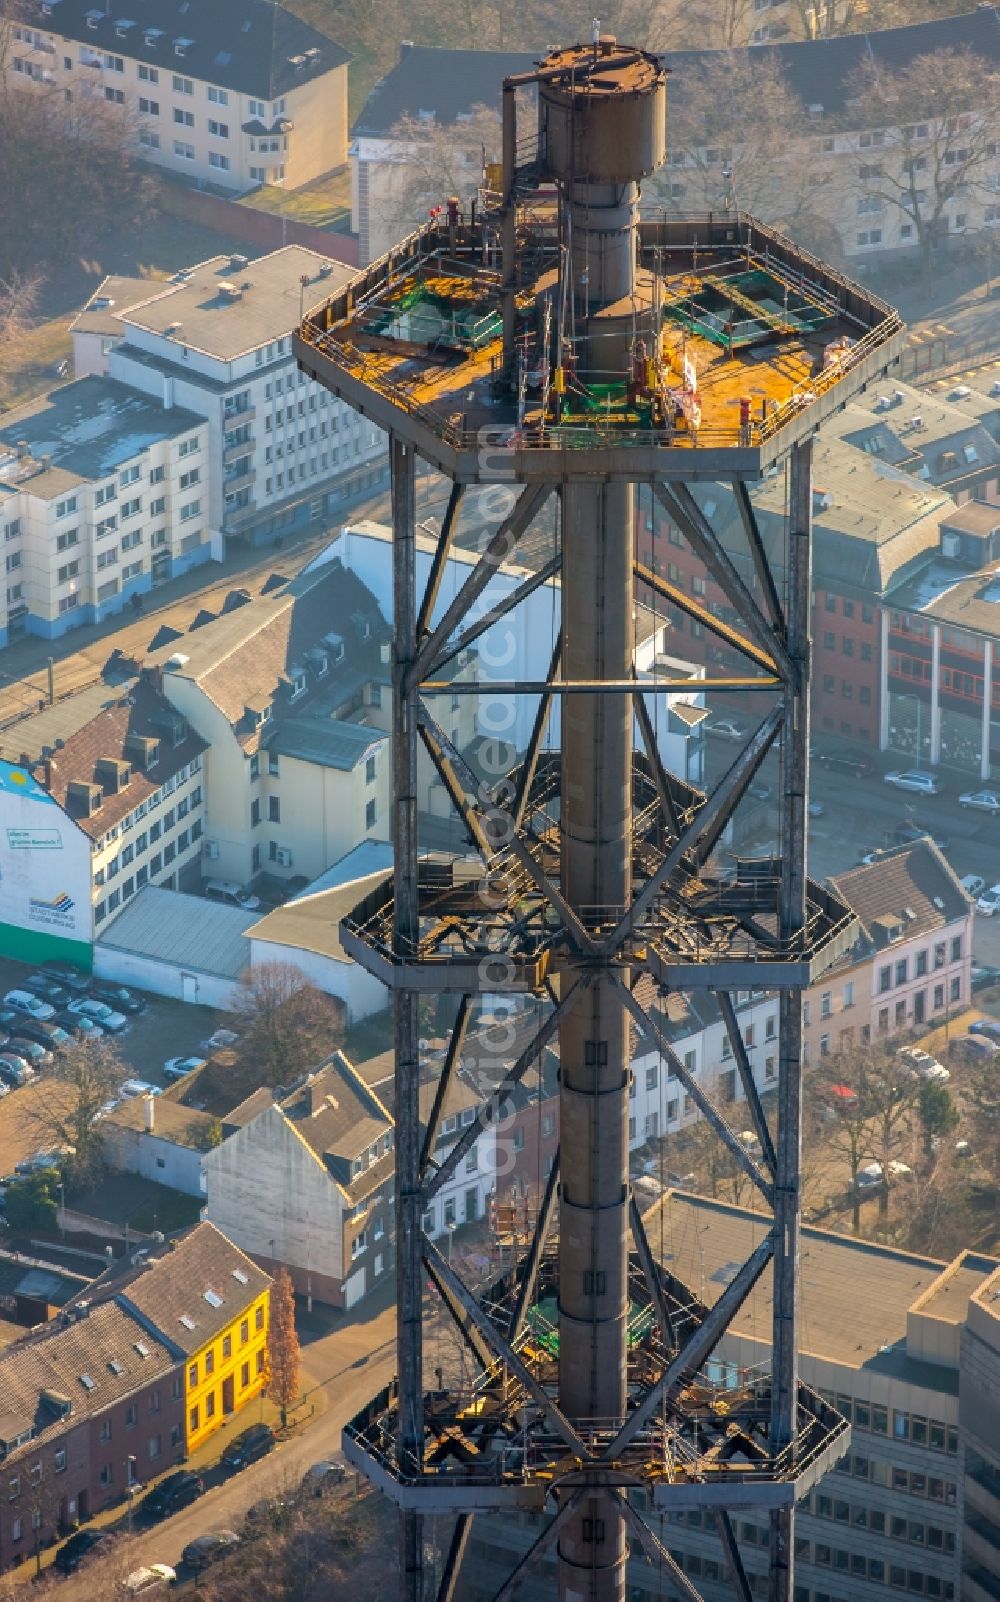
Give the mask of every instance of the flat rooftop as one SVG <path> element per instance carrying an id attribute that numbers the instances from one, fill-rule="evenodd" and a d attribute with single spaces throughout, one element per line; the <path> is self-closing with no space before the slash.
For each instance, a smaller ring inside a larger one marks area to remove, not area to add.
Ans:
<path id="1" fill-rule="evenodd" d="M 905 1342 L 908 1311 L 939 1280 L 947 1263 L 810 1227 L 802 1228 L 800 1270 L 801 1297 L 800 1348 L 804 1355 L 859 1370 L 876 1363 L 885 1349 Z M 770 1228 L 770 1216 L 672 1189 L 645 1216 L 645 1227 L 654 1255 L 710 1307 Z M 733 1334 L 771 1346 L 772 1270 L 768 1268 L 731 1327 Z M 954 1306 L 963 1290 L 968 1297 L 996 1266 L 994 1260 L 980 1259 L 985 1267 L 958 1270 Z"/>
<path id="2" fill-rule="evenodd" d="M 0 485 L 18 486 L 30 479 L 31 493 L 43 496 L 62 491 L 76 482 L 100 480 L 153 445 L 204 428 L 204 419 L 182 407 L 163 408 L 162 404 L 111 378 L 88 376 L 55 389 L 29 405 L 5 415 L 0 431 Z M 28 456 L 18 456 L 22 441 Z"/>
<path id="3" fill-rule="evenodd" d="M 970 1300 L 998 1268 L 995 1259 L 968 1252 L 964 1254 L 945 1270 L 938 1281 L 913 1309 L 924 1315 L 954 1325 L 965 1323 Z"/>
<path id="4" fill-rule="evenodd" d="M 231 256 L 217 256 L 175 275 L 171 285 L 155 285 L 153 296 L 123 312 L 125 326 L 147 331 L 227 362 L 288 335 L 298 323 L 303 296 L 307 305 L 322 293 L 339 291 L 351 278 L 356 270 L 304 247 L 292 245 L 252 260 L 235 263 Z"/>

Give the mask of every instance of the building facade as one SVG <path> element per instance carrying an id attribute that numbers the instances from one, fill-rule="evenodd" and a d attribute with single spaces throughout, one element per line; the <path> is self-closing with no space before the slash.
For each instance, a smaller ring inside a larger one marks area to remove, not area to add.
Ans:
<path id="1" fill-rule="evenodd" d="M 291 334 L 304 306 L 349 279 L 354 270 L 304 247 L 290 246 L 250 261 L 244 256 L 216 257 L 176 274 L 168 284 L 101 286 L 73 327 L 82 363 L 100 362 L 113 377 L 166 407 L 181 406 L 203 418 L 209 460 L 217 465 L 206 487 L 206 514 L 213 529 L 255 541 L 271 540 L 336 510 L 382 482 L 388 467 L 383 433 L 297 370 L 291 351 Z M 95 357 L 94 334 L 98 329 L 102 353 Z"/>
<path id="2" fill-rule="evenodd" d="M 148 683 L 131 679 L 111 692 L 102 681 L 9 727 L 0 765 L 0 805 L 6 850 L 0 889 L 0 948 L 29 962 L 61 957 L 91 968 L 93 941 L 144 885 L 188 888 L 199 880 L 206 803 L 202 765 L 205 743 Z"/>
<path id="3" fill-rule="evenodd" d="M 260 1393 L 265 1377 L 271 1279 L 210 1222 L 203 1222 L 171 1240 L 163 1253 L 150 1257 L 114 1289 L 116 1302 L 172 1349 L 182 1377 L 184 1451 L 190 1453 L 220 1427 L 225 1420 Z"/>
<path id="4" fill-rule="evenodd" d="M 0 434 L 0 528 L 3 532 L 6 580 L 0 624 L 0 645 L 31 632 L 52 639 L 84 624 L 100 622 L 149 589 L 158 576 L 175 576 L 222 553 L 221 542 L 210 526 L 208 437 L 203 416 L 184 407 L 163 404 L 113 379 L 88 375 L 4 416 Z"/>
<path id="5" fill-rule="evenodd" d="M 83 102 L 92 100 L 123 108 L 123 129 L 137 153 L 150 163 L 187 182 L 240 192 L 268 183 L 294 189 L 344 164 L 347 144 L 347 52 L 284 8 L 263 0 L 240 0 L 234 7 L 190 10 L 184 0 L 158 0 L 134 21 L 78 0 L 32 0 L 18 10 L 4 67 L 7 88 Z"/>

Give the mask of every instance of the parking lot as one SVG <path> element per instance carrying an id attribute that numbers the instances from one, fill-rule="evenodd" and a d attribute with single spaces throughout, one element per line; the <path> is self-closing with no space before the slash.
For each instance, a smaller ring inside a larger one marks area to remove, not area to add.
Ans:
<path id="1" fill-rule="evenodd" d="M 131 1075 L 161 1087 L 165 1086 L 164 1063 L 167 1058 L 195 1053 L 199 1044 L 226 1022 L 226 1015 L 214 1010 L 152 995 L 142 995 L 147 1009 L 130 1017 L 125 1031 L 111 1037 Z M 36 1082 L 13 1090 L 0 1101 L 0 1174 L 12 1173 L 16 1165 L 34 1154 L 45 1143 L 38 1119 L 31 1114 L 37 1097 L 51 1098 L 60 1093 L 48 1066 L 42 1065 Z M 0 957 L 0 996 L 20 987 L 33 969 L 23 964 Z"/>

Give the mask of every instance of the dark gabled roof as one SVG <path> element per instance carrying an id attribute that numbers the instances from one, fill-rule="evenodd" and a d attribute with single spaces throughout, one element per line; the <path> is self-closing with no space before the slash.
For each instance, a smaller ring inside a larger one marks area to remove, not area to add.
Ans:
<path id="1" fill-rule="evenodd" d="M 890 68 L 901 69 L 920 56 L 944 49 L 967 49 L 988 61 L 1000 60 L 1000 21 L 994 8 L 985 6 L 966 14 L 893 29 L 773 46 L 754 47 L 778 63 L 790 86 L 806 106 L 822 106 L 827 115 L 841 116 L 846 107 L 846 90 L 853 72 L 870 57 Z M 525 53 L 444 49 L 403 43 L 398 63 L 372 91 L 355 124 L 354 135 L 387 135 L 403 117 L 430 113 L 439 124 L 448 125 L 479 103 L 498 108 L 503 76 L 530 70 L 539 56 Z M 668 95 L 676 103 L 700 68 L 725 53 L 713 51 L 664 52 L 662 59 L 672 73 Z"/>
<path id="2" fill-rule="evenodd" d="M 152 1257 L 133 1275 L 114 1285 L 115 1300 L 170 1344 L 189 1355 L 199 1350 L 243 1313 L 270 1285 L 272 1279 L 211 1223 L 205 1220 L 172 1241 L 162 1255 Z"/>
<path id="3" fill-rule="evenodd" d="M 854 868 L 829 880 L 834 893 L 856 913 L 866 936 L 881 948 L 888 944 L 885 937 L 891 924 L 901 928 L 901 938 L 908 939 L 937 931 L 969 914 L 969 901 L 950 866 L 930 838 L 883 852 L 874 862 Z"/>
<path id="4" fill-rule="evenodd" d="M 170 1371 L 176 1360 L 165 1344 L 153 1335 L 126 1309 L 109 1301 L 91 1308 L 80 1302 L 78 1317 L 70 1312 L 43 1328 L 37 1336 L 27 1336 L 0 1353 L 0 1439 L 7 1443 L 31 1429 L 32 1441 L 4 1458 L 9 1466 L 17 1456 L 38 1453 L 39 1441 L 57 1437 L 79 1422 L 112 1406 Z"/>
<path id="5" fill-rule="evenodd" d="M 271 0 L 140 0 L 106 9 L 94 0 L 25 0 L 23 16 L 39 29 L 93 45 L 95 50 L 119 54 L 250 96 L 271 100 L 349 61 L 349 52 Z M 174 53 L 177 40 L 186 41 L 182 57 Z"/>

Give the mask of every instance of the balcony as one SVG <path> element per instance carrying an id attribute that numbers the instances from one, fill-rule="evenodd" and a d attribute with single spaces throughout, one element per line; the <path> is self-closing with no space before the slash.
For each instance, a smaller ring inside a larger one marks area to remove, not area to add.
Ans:
<path id="1" fill-rule="evenodd" d="M 256 409 L 252 404 L 241 410 L 231 409 L 230 404 L 226 402 L 223 413 L 223 424 L 226 428 L 243 425 L 255 421 Z"/>
<path id="2" fill-rule="evenodd" d="M 238 472 L 224 473 L 223 487 L 225 495 L 233 494 L 242 489 L 252 485 L 256 477 L 256 470 L 251 466 Z"/>
<path id="3" fill-rule="evenodd" d="M 244 527 L 253 521 L 258 513 L 255 500 L 250 500 L 245 505 L 225 508 L 223 520 L 224 529 L 228 531 L 235 531 Z"/>
<path id="4" fill-rule="evenodd" d="M 224 466 L 239 459 L 248 453 L 253 451 L 254 442 L 252 438 L 224 447 L 222 458 Z"/>

